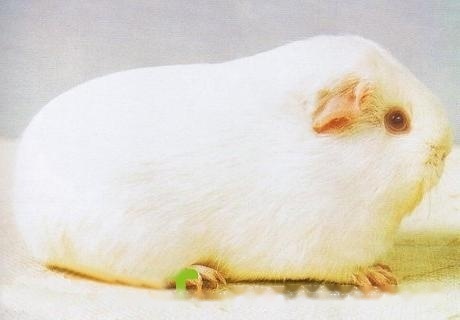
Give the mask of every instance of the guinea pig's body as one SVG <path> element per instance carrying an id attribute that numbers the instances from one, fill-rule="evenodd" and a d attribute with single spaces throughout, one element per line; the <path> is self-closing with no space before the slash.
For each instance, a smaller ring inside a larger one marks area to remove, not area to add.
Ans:
<path id="1" fill-rule="evenodd" d="M 230 281 L 265 279 L 313 279 L 355 284 L 360 273 L 372 267 L 392 243 L 392 237 L 402 217 L 411 211 L 437 179 L 452 140 L 446 120 L 435 98 L 385 51 L 371 42 L 355 37 L 317 37 L 250 57 L 219 64 L 172 66 L 131 70 L 99 78 L 78 86 L 50 102 L 34 119 L 24 134 L 19 150 L 16 174 L 15 209 L 18 226 L 34 256 L 46 265 L 61 267 L 102 279 L 161 288 L 181 268 L 198 264 L 214 268 Z M 374 119 L 348 132 L 329 130 L 337 121 L 316 128 L 312 124 L 318 109 L 318 93 L 350 74 L 376 87 L 378 104 L 404 105 L 412 115 L 411 133 L 391 135 Z M 434 149 L 440 154 L 435 165 L 431 162 Z"/>

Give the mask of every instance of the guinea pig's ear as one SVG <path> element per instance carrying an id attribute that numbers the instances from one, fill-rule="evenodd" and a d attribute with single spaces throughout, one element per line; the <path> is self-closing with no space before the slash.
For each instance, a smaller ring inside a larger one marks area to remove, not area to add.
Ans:
<path id="1" fill-rule="evenodd" d="M 341 133 L 357 121 L 363 110 L 366 101 L 373 91 L 369 82 L 354 76 L 348 76 L 337 84 L 331 88 L 319 90 L 316 108 L 313 114 L 313 129 L 316 133 L 325 134 Z"/>

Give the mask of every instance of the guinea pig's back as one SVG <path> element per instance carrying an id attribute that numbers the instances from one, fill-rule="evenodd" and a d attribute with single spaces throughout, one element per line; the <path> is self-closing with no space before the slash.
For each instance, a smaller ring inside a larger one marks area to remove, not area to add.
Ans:
<path id="1" fill-rule="evenodd" d="M 74 88 L 53 100 L 37 114 L 23 134 L 18 151 L 15 178 L 15 214 L 18 227 L 35 256 L 41 260 L 57 259 L 63 261 L 70 258 L 61 255 L 77 255 L 82 251 L 91 252 L 94 240 L 89 236 L 78 238 L 78 245 L 72 238 L 84 230 L 85 234 L 94 236 L 112 232 L 115 225 L 120 224 L 123 211 L 143 209 L 129 207 L 131 202 L 138 202 L 142 207 L 147 186 L 142 182 L 157 178 L 152 171 L 169 170 L 164 164 L 167 159 L 194 149 L 200 144 L 207 145 L 207 137 L 215 137 L 213 124 L 219 116 L 215 111 L 216 103 L 210 102 L 218 84 L 213 77 L 219 79 L 219 65 L 190 65 L 140 69 L 117 73 L 90 81 Z M 152 181 L 167 188 L 164 176 L 161 181 Z M 86 249 L 77 250 L 67 247 L 77 245 Z"/>

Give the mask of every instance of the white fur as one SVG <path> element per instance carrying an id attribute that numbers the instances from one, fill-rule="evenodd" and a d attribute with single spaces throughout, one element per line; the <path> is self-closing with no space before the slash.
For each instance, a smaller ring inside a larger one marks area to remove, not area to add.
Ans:
<path id="1" fill-rule="evenodd" d="M 431 177 L 435 172 L 425 165 L 432 143 L 449 149 L 452 140 L 448 124 L 436 98 L 387 52 L 368 40 L 347 36 L 342 37 L 322 36 L 294 43 L 250 57 L 219 64 L 184 65 L 139 69 L 117 73 L 87 82 L 55 98 L 35 117 L 25 132 L 20 147 L 16 173 L 15 204 L 17 223 L 33 255 L 45 264 L 58 266 L 105 279 L 159 287 L 178 270 L 194 263 L 207 263 L 219 269 L 229 280 L 305 278 L 346 281 L 357 268 L 373 264 L 388 248 L 402 216 L 419 201 L 413 191 L 424 182 L 423 192 L 437 181 Z M 386 102 L 406 108 L 412 117 L 412 130 L 408 135 L 392 136 L 381 125 L 343 137 L 315 134 L 311 127 L 311 116 L 318 91 L 349 72 L 376 83 Z"/>

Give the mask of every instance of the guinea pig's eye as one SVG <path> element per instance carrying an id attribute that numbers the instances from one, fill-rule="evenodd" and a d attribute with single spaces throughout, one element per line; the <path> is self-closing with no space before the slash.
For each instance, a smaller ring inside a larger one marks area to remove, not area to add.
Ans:
<path id="1" fill-rule="evenodd" d="M 388 131 L 395 134 L 399 134 L 407 132 L 409 128 L 409 121 L 408 117 L 405 112 L 400 109 L 396 108 L 395 108 L 388 111 L 385 116 L 384 121 L 385 126 Z"/>

